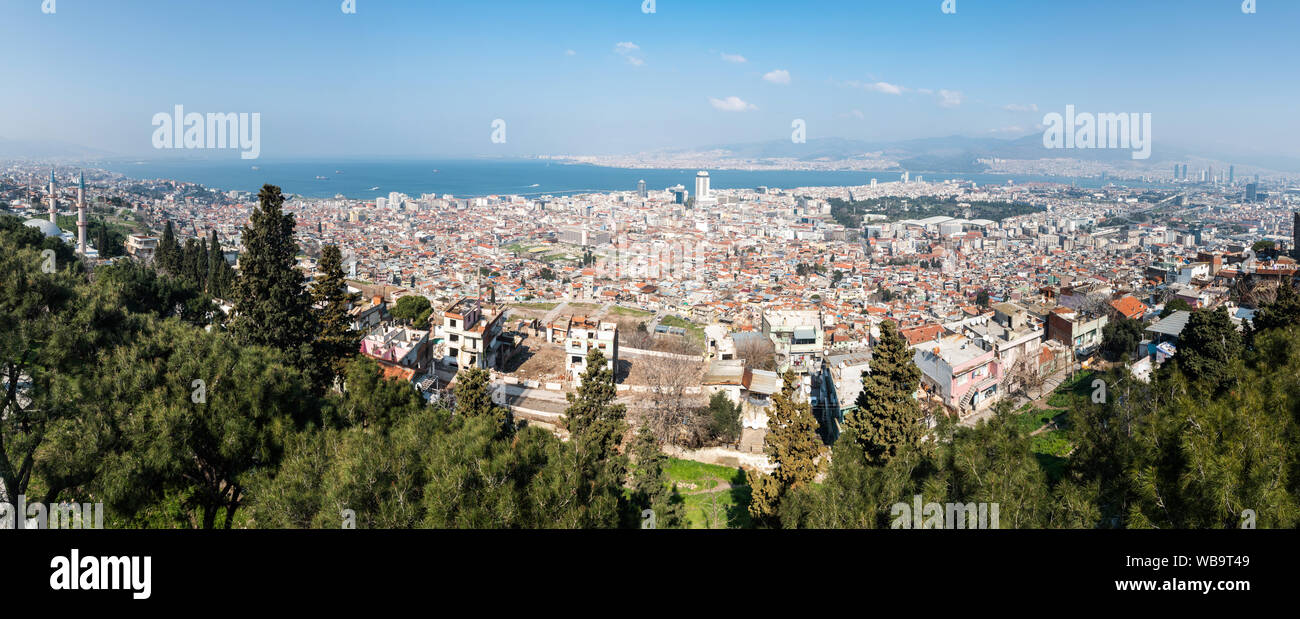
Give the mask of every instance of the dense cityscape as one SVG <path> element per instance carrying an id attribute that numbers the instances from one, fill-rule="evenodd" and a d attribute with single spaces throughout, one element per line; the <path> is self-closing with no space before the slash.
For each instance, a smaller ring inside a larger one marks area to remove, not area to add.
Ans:
<path id="1" fill-rule="evenodd" d="M 408 196 L 397 192 L 371 200 L 289 198 L 284 205 L 297 224 L 298 268 L 315 280 L 322 246 L 340 248 L 361 352 L 432 399 L 446 396 L 464 367 L 490 370 L 492 398 L 518 416 L 556 429 L 595 342 L 610 359 L 620 394 L 635 418 L 663 416 L 669 397 L 675 406 L 707 410 L 710 395 L 724 392 L 740 413 L 742 431 L 730 435 L 680 427 L 659 437 L 678 455 L 717 464 L 771 470 L 763 448 L 771 399 L 785 371 L 794 370 L 828 443 L 853 411 L 883 321 L 895 322 L 914 353 L 923 377 L 916 394 L 933 422 L 937 410 L 971 426 L 1004 400 L 1025 403 L 1029 387 L 1059 383 L 1083 368 L 1109 365 L 1102 353 L 1108 323 L 1116 319 L 1141 321 L 1140 337 L 1129 343 L 1125 365 L 1143 379 L 1174 354 L 1187 311 L 1225 309 L 1239 328 L 1283 284 L 1297 278 L 1295 213 L 1300 205 L 1300 185 L 1222 177 L 1182 183 L 1185 167 L 1177 167 L 1161 189 L 1132 189 L 1112 184 L 1093 190 L 1062 184 L 991 185 L 901 177 L 852 187 L 712 189 L 708 172 L 698 172 L 695 185 L 566 196 Z M 74 239 L 81 190 L 97 224 L 112 221 L 111 248 L 83 247 L 87 259 L 152 261 L 166 229 L 179 245 L 215 238 L 226 261 L 238 272 L 244 227 L 257 203 L 257 195 L 166 180 L 141 181 L 92 169 L 88 183 L 81 170 L 12 163 L 0 188 L 8 210 L 49 235 Z M 416 297 L 432 317 L 419 322 L 394 319 L 404 297 Z M 217 297 L 223 322 L 232 303 Z M 45 224 L 63 221 L 69 232 Z"/>
<path id="2" fill-rule="evenodd" d="M 712 594 L 716 606 L 861 589 L 883 599 L 1030 609 L 1157 603 L 1239 602 L 1290 593 L 1288 551 L 1300 526 L 1300 174 L 1296 28 L 1300 4 L 1249 0 L 820 2 L 492 2 L 233 0 L 225 2 L 0 0 L 0 112 L 0 537 L 8 597 L 55 608 L 116 603 L 239 612 L 266 599 L 426 608 L 452 596 L 537 610 L 618 596 L 618 608 Z"/>

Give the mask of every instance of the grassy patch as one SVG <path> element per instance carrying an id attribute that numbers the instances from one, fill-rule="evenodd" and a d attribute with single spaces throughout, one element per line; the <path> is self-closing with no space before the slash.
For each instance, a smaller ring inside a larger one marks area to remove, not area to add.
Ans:
<path id="1" fill-rule="evenodd" d="M 1032 408 L 1032 405 L 1028 405 L 1016 412 L 1014 422 L 1018 430 L 1025 434 L 1029 434 L 1037 430 L 1047 424 L 1053 419 L 1069 411 L 1061 409 L 1040 409 Z"/>
<path id="2" fill-rule="evenodd" d="M 688 336 L 702 345 L 705 337 L 704 329 L 687 320 L 673 315 L 668 315 L 663 318 L 659 324 L 664 326 L 684 328 L 687 332 Z"/>
<path id="3" fill-rule="evenodd" d="M 750 499 L 750 489 L 746 481 L 745 472 L 741 469 L 674 458 L 669 458 L 664 469 L 672 483 L 676 483 L 684 501 L 684 509 L 690 528 L 746 528 L 750 526 L 748 507 Z M 685 484 L 693 484 L 696 488 L 685 487 Z M 717 489 L 725 483 L 730 486 Z"/>
<path id="4" fill-rule="evenodd" d="M 1063 476 L 1067 462 L 1067 457 L 1073 447 L 1062 431 L 1050 431 L 1031 438 L 1031 449 L 1050 480 L 1053 484 Z"/>
<path id="5" fill-rule="evenodd" d="M 1073 378 L 1062 383 L 1047 400 L 1047 404 L 1054 408 L 1071 408 L 1076 401 L 1090 397 L 1092 390 L 1091 384 L 1095 374 L 1091 371 L 1084 371 L 1079 373 Z"/>
<path id="6" fill-rule="evenodd" d="M 636 317 L 645 317 L 654 316 L 653 312 L 646 311 L 632 308 L 627 308 L 619 306 L 612 306 L 608 313 L 614 315 Z"/>
<path id="7" fill-rule="evenodd" d="M 543 302 L 536 303 L 516 303 L 512 306 L 522 309 L 539 310 L 550 311 L 559 305 L 559 303 Z"/>

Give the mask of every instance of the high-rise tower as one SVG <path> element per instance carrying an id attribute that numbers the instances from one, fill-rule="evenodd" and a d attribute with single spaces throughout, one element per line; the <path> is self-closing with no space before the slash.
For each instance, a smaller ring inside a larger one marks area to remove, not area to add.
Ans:
<path id="1" fill-rule="evenodd" d="M 711 203 L 710 182 L 708 171 L 698 171 L 695 181 L 695 204 L 698 206 L 706 205 Z"/>
<path id="2" fill-rule="evenodd" d="M 84 256 L 87 251 L 87 244 L 86 239 L 87 227 L 85 197 L 85 193 L 84 170 L 79 175 L 77 194 L 77 202 L 78 218 L 77 222 L 78 236 L 78 242 L 77 249 L 78 253 Z"/>

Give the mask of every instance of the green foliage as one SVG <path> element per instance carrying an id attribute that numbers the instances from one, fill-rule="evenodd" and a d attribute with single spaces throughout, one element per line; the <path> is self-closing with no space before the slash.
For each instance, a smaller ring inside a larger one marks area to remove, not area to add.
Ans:
<path id="1" fill-rule="evenodd" d="M 342 374 L 348 359 L 357 355 L 362 335 L 352 328 L 352 321 L 349 312 L 351 306 L 359 300 L 359 295 L 348 292 L 339 249 L 333 245 L 325 245 L 318 266 L 320 273 L 311 290 L 311 299 L 315 308 L 317 329 L 315 344 L 315 358 L 318 364 L 314 372 L 317 382 L 323 385 L 333 384 Z"/>
<path id="2" fill-rule="evenodd" d="M 1184 300 L 1180 298 L 1174 298 L 1167 302 L 1159 315 L 1160 318 L 1164 318 L 1177 311 L 1192 311 L 1194 308 Z"/>
<path id="3" fill-rule="evenodd" d="M 741 408 L 732 402 L 725 392 L 720 391 L 711 396 L 708 407 L 709 417 L 709 424 L 708 428 L 710 435 L 725 442 L 733 442 L 741 436 L 742 426 L 740 418 Z"/>
<path id="4" fill-rule="evenodd" d="M 873 350 L 869 373 L 863 375 L 863 389 L 856 402 L 858 408 L 847 416 L 845 426 L 853 430 L 854 438 L 861 442 L 870 461 L 874 463 L 883 463 L 895 455 L 903 446 L 916 446 L 922 434 L 922 413 L 913 394 L 919 386 L 920 372 L 913 361 L 913 354 L 906 341 L 892 321 L 885 321 L 881 326 L 881 339 Z"/>
<path id="5" fill-rule="evenodd" d="M 1202 388 L 1213 391 L 1223 385 L 1229 378 L 1228 365 L 1241 354 L 1243 347 L 1242 338 L 1225 309 L 1221 307 L 1213 311 L 1207 310 L 1192 312 L 1179 339 L 1179 352 L 1175 359 L 1175 365 L 1187 374 L 1187 378 Z"/>
<path id="6" fill-rule="evenodd" d="M 896 221 L 904 219 L 922 219 L 934 216 L 946 216 L 958 218 L 988 219 L 999 221 L 1011 217 L 1040 212 L 1042 208 L 1023 203 L 973 201 L 923 196 L 904 200 L 894 197 L 876 198 L 850 202 L 837 198 L 830 198 L 831 213 L 836 222 L 848 228 L 862 228 L 862 216 L 867 213 L 887 215 L 885 221 Z"/>
<path id="7" fill-rule="evenodd" d="M 486 369 L 476 368 L 469 368 L 458 373 L 454 389 L 455 403 L 454 414 L 466 417 L 481 417 L 491 419 L 499 427 L 501 432 L 508 433 L 513 425 L 510 409 L 493 403 L 491 398 L 490 385 L 490 374 Z"/>
<path id="8" fill-rule="evenodd" d="M 586 359 L 586 367 L 576 392 L 567 394 L 569 404 L 562 419 L 571 436 L 570 441 L 574 448 L 572 471 L 577 481 L 577 491 L 574 499 L 580 510 L 575 525 L 584 528 L 611 528 L 617 526 L 627 510 L 622 488 L 627 470 L 627 457 L 619 452 L 626 430 L 624 405 L 615 403 L 617 397 L 612 369 L 607 368 L 606 360 L 598 348 L 592 348 Z"/>
<path id="9" fill-rule="evenodd" d="M 1111 360 L 1130 359 L 1134 356 L 1136 348 L 1143 338 L 1143 326 L 1140 321 L 1120 316 L 1108 322 L 1103 328 L 1103 340 L 1101 348 Z"/>
<path id="10" fill-rule="evenodd" d="M 323 421 L 327 427 L 342 428 L 352 427 L 386 429 L 424 408 L 425 404 L 415 388 L 406 381 L 385 379 L 378 362 L 363 356 L 355 356 L 345 366 L 342 392 L 326 397 L 323 409 Z"/>
<path id="11" fill-rule="evenodd" d="M 753 491 L 750 512 L 754 519 L 770 523 L 778 519 L 781 500 L 790 491 L 812 483 L 818 471 L 818 458 L 822 455 L 824 447 L 817 432 L 817 423 L 812 414 L 810 402 L 797 402 L 798 379 L 793 371 L 787 370 L 781 391 L 774 395 L 768 411 L 768 425 L 764 448 L 769 460 L 775 467 L 771 474 L 760 474 L 753 476 Z"/>
<path id="12" fill-rule="evenodd" d="M 643 426 L 639 431 L 632 446 L 634 463 L 631 474 L 632 488 L 630 503 L 634 514 L 645 520 L 647 510 L 653 514 L 656 529 L 681 528 L 685 527 L 684 501 L 677 491 L 676 484 L 670 484 L 664 469 L 667 458 L 660 450 L 656 438 L 648 426 Z"/>
<path id="13" fill-rule="evenodd" d="M 244 252 L 241 256 L 239 273 L 232 294 L 235 307 L 232 329 L 242 344 L 266 346 L 283 352 L 297 368 L 308 373 L 319 373 L 320 364 L 314 357 L 313 338 L 318 329 L 311 307 L 311 298 L 305 289 L 303 275 L 296 267 L 297 244 L 294 238 L 294 216 L 282 212 L 284 197 L 278 187 L 266 184 L 259 194 L 259 202 L 242 234 Z M 317 381 L 317 389 L 322 390 L 325 386 Z"/>
<path id="14" fill-rule="evenodd" d="M 235 511 L 245 502 L 247 485 L 255 475 L 277 467 L 285 435 L 312 416 L 306 382 L 298 371 L 284 364 L 280 356 L 269 349 L 240 346 L 224 334 L 207 332 L 172 321 L 158 323 L 129 346 L 121 347 L 102 360 L 106 379 L 95 382 L 94 400 L 110 410 L 119 439 L 103 460 L 98 486 L 108 504 L 118 511 L 136 511 L 160 501 L 168 490 L 187 494 L 186 507 L 199 511 L 201 527 L 214 528 L 220 515 L 225 526 L 230 527 Z"/>
<path id="15" fill-rule="evenodd" d="M 1255 332 L 1277 329 L 1289 328 L 1300 325 L 1300 295 L 1293 286 L 1288 283 L 1284 283 L 1278 287 L 1276 299 L 1271 303 L 1260 307 L 1252 323 Z"/>
<path id="16" fill-rule="evenodd" d="M 419 295 L 408 295 L 398 299 L 390 311 L 393 318 L 407 321 L 418 328 L 427 328 L 432 311 L 431 302 L 426 298 Z"/>

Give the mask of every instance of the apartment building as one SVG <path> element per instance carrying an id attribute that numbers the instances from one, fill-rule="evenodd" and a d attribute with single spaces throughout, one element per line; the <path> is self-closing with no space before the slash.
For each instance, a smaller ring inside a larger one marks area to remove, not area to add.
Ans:
<path id="1" fill-rule="evenodd" d="M 586 358 L 589 351 L 594 348 L 599 349 L 605 357 L 607 370 L 615 371 L 618 357 L 618 324 L 614 322 L 598 322 L 583 316 L 576 315 L 560 318 L 546 326 L 547 342 L 562 345 L 566 356 L 566 371 L 576 383 L 587 368 Z"/>
<path id="2" fill-rule="evenodd" d="M 988 407 L 1000 396 L 1001 367 L 997 361 L 995 348 L 982 340 L 973 339 L 960 334 L 947 334 L 934 341 L 925 342 L 915 346 L 914 361 L 922 373 L 922 386 L 940 398 L 943 403 L 963 417 Z"/>
<path id="3" fill-rule="evenodd" d="M 820 312 L 815 309 L 767 309 L 762 316 L 762 333 L 772 341 L 775 347 L 776 362 L 780 374 L 790 368 L 799 373 L 808 373 L 816 370 L 815 363 L 821 357 L 824 347 L 825 330 Z"/>
<path id="4" fill-rule="evenodd" d="M 1047 319 L 1047 338 L 1058 341 L 1069 347 L 1080 357 L 1088 356 L 1102 343 L 1103 329 L 1110 319 L 1105 315 L 1091 317 L 1070 308 L 1058 307 L 1049 312 Z"/>
<path id="5" fill-rule="evenodd" d="M 506 356 L 499 354 L 502 346 L 501 336 L 506 315 L 503 306 L 486 302 L 480 299 L 464 297 L 445 308 L 442 314 L 442 323 L 437 329 L 444 355 L 444 365 L 454 365 L 456 369 L 470 368 L 499 369 Z"/>
<path id="6" fill-rule="evenodd" d="M 995 349 L 997 359 L 1002 368 L 1009 369 L 1021 358 L 1032 358 L 1038 351 L 1044 337 L 1044 329 L 1032 319 L 1027 309 L 1015 303 L 1005 302 L 993 305 L 993 317 L 982 317 L 967 323 L 964 327 L 966 335 L 983 340 Z"/>
<path id="7" fill-rule="evenodd" d="M 124 246 L 125 250 L 128 255 L 143 261 L 151 261 L 156 253 L 159 243 L 158 237 L 133 234 L 128 236 Z"/>
<path id="8" fill-rule="evenodd" d="M 427 330 L 399 327 L 388 329 L 376 329 L 364 337 L 361 344 L 361 353 L 379 362 L 386 376 L 397 377 L 410 380 L 423 374 L 429 369 L 433 351 Z"/>

